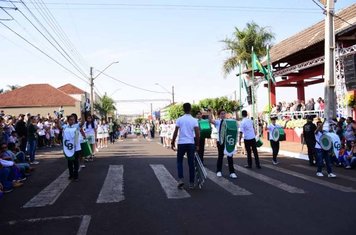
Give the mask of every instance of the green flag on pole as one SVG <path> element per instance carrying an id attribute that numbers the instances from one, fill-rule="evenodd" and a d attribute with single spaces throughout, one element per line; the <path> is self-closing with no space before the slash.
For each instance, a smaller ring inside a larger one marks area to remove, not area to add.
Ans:
<path id="1" fill-rule="evenodd" d="M 273 75 L 272 62 L 271 64 L 269 49 L 269 44 L 267 47 L 267 67 L 268 79 L 272 81 L 275 85 L 276 81 Z"/>
<path id="2" fill-rule="evenodd" d="M 265 78 L 268 82 L 268 73 L 265 67 L 264 68 L 258 59 L 256 54 L 254 53 L 256 52 L 252 52 L 252 69 L 253 71 L 257 70 L 264 75 Z"/>

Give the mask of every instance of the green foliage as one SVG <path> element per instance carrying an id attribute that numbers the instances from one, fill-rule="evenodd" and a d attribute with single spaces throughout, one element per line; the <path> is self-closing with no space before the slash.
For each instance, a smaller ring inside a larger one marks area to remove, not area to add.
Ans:
<path id="1" fill-rule="evenodd" d="M 246 23 L 246 27 L 242 30 L 235 27 L 235 31 L 233 34 L 232 38 L 227 38 L 221 41 L 225 44 L 224 50 L 231 52 L 231 56 L 224 61 L 223 68 L 225 75 L 229 74 L 231 72 L 239 65 L 239 60 L 242 63 L 247 63 L 251 68 L 251 58 L 252 46 L 254 49 L 254 51 L 258 57 L 266 55 L 266 50 L 267 44 L 271 44 L 271 43 L 274 38 L 274 34 L 266 27 L 261 27 L 254 22 Z"/>
<path id="2" fill-rule="evenodd" d="M 134 122 L 136 123 L 134 124 L 141 124 L 146 122 L 148 120 L 142 117 L 137 117 L 139 118 L 136 118 Z"/>
<path id="3" fill-rule="evenodd" d="M 113 99 L 109 97 L 105 94 L 104 96 L 100 98 L 99 102 L 98 102 L 94 104 L 94 108 L 100 113 L 100 115 L 105 117 L 105 120 L 107 120 L 107 118 L 108 114 L 112 114 L 116 109 L 115 107 L 115 103 Z"/>
<path id="4" fill-rule="evenodd" d="M 229 98 L 225 97 L 220 97 L 218 98 L 209 98 L 202 100 L 199 102 L 199 106 L 204 110 L 209 109 L 213 112 L 214 115 L 216 115 L 218 110 L 223 109 L 227 112 L 230 113 L 240 110 L 241 107 L 240 106 L 239 102 L 233 100 L 233 101 L 227 99 Z"/>
<path id="5" fill-rule="evenodd" d="M 183 115 L 184 115 L 183 106 L 183 104 L 177 104 L 179 103 L 172 105 L 171 105 L 168 110 L 168 113 L 169 119 L 174 120 L 178 118 Z"/>

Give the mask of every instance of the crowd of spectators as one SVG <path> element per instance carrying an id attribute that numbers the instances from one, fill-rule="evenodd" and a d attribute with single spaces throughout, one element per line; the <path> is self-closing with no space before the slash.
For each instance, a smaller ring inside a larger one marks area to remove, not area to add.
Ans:
<path id="1" fill-rule="evenodd" d="M 272 115 L 277 116 L 281 115 L 282 116 L 287 113 L 299 112 L 308 111 L 312 112 L 313 111 L 317 113 L 323 111 L 325 107 L 325 103 L 323 99 L 320 97 L 315 101 L 313 97 L 307 101 L 307 103 L 306 104 L 304 100 L 297 100 L 293 102 L 288 102 L 282 101 L 284 102 L 279 102 L 275 105 L 272 105 L 271 114 Z M 301 115 L 297 117 L 302 117 Z"/>

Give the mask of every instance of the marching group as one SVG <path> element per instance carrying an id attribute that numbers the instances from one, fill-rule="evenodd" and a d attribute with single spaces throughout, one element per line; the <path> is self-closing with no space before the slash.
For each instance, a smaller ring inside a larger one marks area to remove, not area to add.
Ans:
<path id="1" fill-rule="evenodd" d="M 17 117 L 5 114 L 4 111 L 0 111 L 0 194 L 11 192 L 14 188 L 21 187 L 23 183 L 35 168 L 33 167 L 40 163 L 36 158 L 36 149 L 60 146 L 68 147 L 76 153 L 67 157 L 69 173 L 69 179 L 74 180 L 78 180 L 78 175 L 79 167 L 85 168 L 85 161 L 92 161 L 96 151 L 100 149 L 108 147 L 108 142 L 114 143 L 119 129 L 111 120 L 108 124 L 105 120 L 95 120 L 88 114 L 85 120 L 78 119 L 77 114 L 72 114 L 67 117 L 63 117 L 63 112 L 55 112 L 54 118 L 48 114 L 46 118 L 39 115 L 34 116 L 30 114 L 21 114 Z M 90 148 L 89 154 L 87 148 L 84 156 L 80 148 L 85 141 Z M 70 143 L 72 139 L 76 138 L 72 146 Z M 73 137 L 70 130 L 74 130 Z"/>
<path id="2" fill-rule="evenodd" d="M 331 120 L 330 131 L 337 134 L 340 140 L 339 146 L 333 146 L 330 150 L 325 150 L 321 144 L 321 138 L 326 132 L 323 127 L 325 123 L 318 118 L 311 116 L 307 116 L 307 122 L 303 128 L 303 136 L 308 149 L 309 162 L 311 166 L 316 166 L 316 176 L 323 177 L 322 169 L 325 164 L 328 178 L 336 178 L 331 165 L 342 166 L 347 169 L 356 168 L 356 123 L 351 117 Z M 192 117 L 190 103 L 183 104 L 185 114 L 174 122 L 174 121 L 160 123 L 159 130 L 162 145 L 168 148 L 177 149 L 178 188 L 180 188 L 184 185 L 183 176 L 183 155 L 187 154 L 189 170 L 189 187 L 194 188 L 194 152 L 197 152 L 202 162 L 204 161 L 204 152 L 205 144 L 208 143 L 206 137 L 201 137 L 201 132 L 199 123 L 202 119 L 202 113 L 198 111 L 196 118 Z M 233 143 L 240 146 L 243 138 L 247 161 L 246 168 L 252 168 L 252 152 L 254 155 L 256 168 L 261 169 L 257 148 L 259 138 L 252 118 L 249 118 L 246 110 L 242 110 L 242 119 L 238 125 L 239 139 Z M 218 110 L 218 118 L 214 120 L 210 112 L 207 118 L 211 124 L 211 137 L 212 143 L 217 143 L 210 146 L 216 146 L 218 151 L 218 156 L 216 168 L 216 173 L 217 177 L 222 177 L 222 163 L 225 152 L 226 136 L 221 136 L 227 133 L 222 133 L 221 123 L 227 120 L 225 110 Z M 272 117 L 269 124 L 266 123 L 265 129 L 269 132 L 269 140 L 272 151 L 272 162 L 275 166 L 279 163 L 277 159 L 280 146 L 280 139 L 275 139 L 272 135 L 275 129 L 283 129 L 287 126 L 282 127 L 276 123 L 276 118 Z M 233 179 L 237 178 L 233 165 L 233 161 L 232 154 L 227 155 L 229 175 Z M 335 155 L 332 148 L 337 148 L 338 154 Z M 178 137 L 178 144 L 175 142 Z M 315 118 L 316 124 L 313 123 Z"/>

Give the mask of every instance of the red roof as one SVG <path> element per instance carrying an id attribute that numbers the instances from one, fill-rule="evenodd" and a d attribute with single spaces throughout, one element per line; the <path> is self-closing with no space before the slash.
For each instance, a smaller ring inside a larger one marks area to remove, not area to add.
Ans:
<path id="1" fill-rule="evenodd" d="M 0 95 L 0 108 L 13 107 L 36 107 L 69 106 L 75 106 L 76 100 L 67 94 L 63 92 L 48 84 L 30 84 L 23 87 L 18 88 L 12 91 L 7 92 Z"/>
<path id="2" fill-rule="evenodd" d="M 66 93 L 67 94 L 85 94 L 85 91 L 84 91 L 77 87 L 69 83 L 67 84 L 66 84 L 62 86 L 58 87 L 58 90 L 60 90 Z"/>

